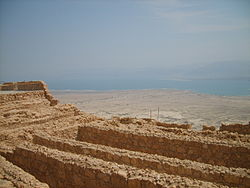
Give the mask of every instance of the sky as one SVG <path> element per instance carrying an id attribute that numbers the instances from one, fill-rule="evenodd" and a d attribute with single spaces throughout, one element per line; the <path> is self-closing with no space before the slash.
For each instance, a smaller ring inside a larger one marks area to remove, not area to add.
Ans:
<path id="1" fill-rule="evenodd" d="M 120 0 L 0 0 L 0 81 L 44 80 L 49 83 L 83 81 L 121 80 L 155 80 L 204 78 L 208 79 L 213 77 L 224 78 L 250 78 L 250 1 L 246 0 Z"/>

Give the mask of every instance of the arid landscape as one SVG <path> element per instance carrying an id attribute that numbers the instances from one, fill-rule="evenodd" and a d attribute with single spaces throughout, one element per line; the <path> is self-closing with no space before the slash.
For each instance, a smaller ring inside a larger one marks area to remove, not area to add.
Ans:
<path id="1" fill-rule="evenodd" d="M 61 104 L 49 91 L 45 83 L 40 81 L 24 82 L 8 83 L 1 85 L 0 104 L 0 187 L 45 187 L 60 188 L 67 187 L 80 188 L 114 188 L 119 187 L 123 188 L 184 187 L 250 187 L 250 124 L 224 124 L 218 128 L 211 126 L 203 126 L 202 130 L 194 130 L 188 122 L 184 123 L 162 122 L 148 118 L 142 118 L 132 110 L 133 117 L 120 117 L 107 118 L 94 115 L 94 106 L 98 109 L 98 100 L 93 104 L 88 113 L 80 110 L 72 104 Z M 54 94 L 58 99 L 62 98 L 64 102 L 73 98 L 78 102 L 84 100 L 82 107 L 89 102 L 89 106 L 98 97 L 107 100 L 106 106 L 112 103 L 108 99 L 110 94 L 102 93 L 94 94 L 90 101 L 91 93 L 87 92 L 88 99 L 81 93 L 78 98 L 72 96 L 76 94 Z M 201 103 L 204 96 L 188 92 L 174 91 L 151 91 L 151 96 L 160 92 L 159 102 L 165 93 L 171 93 L 170 97 L 178 99 L 177 95 L 182 95 L 186 94 L 189 99 L 186 110 L 190 108 L 190 103 L 194 101 L 194 96 L 199 97 L 197 105 Z M 134 100 L 132 91 L 112 93 L 113 98 L 120 96 L 115 100 L 121 103 L 130 102 Z M 233 102 L 227 104 L 228 108 L 237 103 L 243 105 L 242 101 L 246 101 L 244 107 L 247 111 L 247 98 L 242 99 L 233 97 L 224 97 L 221 103 L 226 104 L 226 100 Z M 185 99 L 180 99 L 176 109 L 173 101 L 166 110 L 176 115 Z M 129 107 L 118 113 L 120 107 L 116 109 L 111 105 L 112 108 L 107 108 L 106 113 L 111 109 L 113 114 L 124 116 L 124 113 L 129 113 Z M 136 110 L 145 108 L 145 117 L 148 105 L 144 104 L 142 108 L 138 106 L 139 102 L 145 99 L 138 99 L 135 103 Z M 144 94 L 146 100 L 151 101 L 149 95 L 142 90 L 140 95 Z M 209 100 L 216 102 L 216 96 L 210 96 Z M 157 107 L 159 103 L 154 106 L 152 100 L 150 107 Z M 99 109 L 104 110 L 104 101 Z M 216 118 L 220 114 L 215 114 L 211 117 Z M 240 119 L 239 112 L 236 117 Z M 125 96 L 129 97 L 123 100 Z"/>
<path id="2" fill-rule="evenodd" d="M 189 0 L 127 0 L 123 1 L 105 0 L 0 0 L 0 188 L 224 188 L 229 187 L 250 188 L 250 25 L 250 0 L 209 0 L 205 1 Z"/>
<path id="3" fill-rule="evenodd" d="M 146 118 L 150 118 L 150 109 L 151 111 L 151 117 L 163 122 L 184 123 L 192 124 L 193 129 L 201 130 L 203 125 L 215 125 L 218 129 L 222 122 L 227 124 L 232 123 L 248 123 L 250 120 L 250 96 L 221 96 L 195 93 L 190 91 L 176 90 L 161 89 L 159 90 L 141 90 L 107 91 L 52 91 L 53 95 L 60 100 L 61 103 L 68 103 L 76 105 L 82 111 L 94 114 L 100 117 L 112 118 L 112 116 Z M 159 108 L 159 118 L 158 115 L 158 106 Z"/>

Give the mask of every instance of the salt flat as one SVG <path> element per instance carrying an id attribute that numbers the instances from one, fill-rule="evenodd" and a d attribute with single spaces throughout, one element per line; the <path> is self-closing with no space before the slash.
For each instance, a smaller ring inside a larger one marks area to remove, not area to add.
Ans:
<path id="1" fill-rule="evenodd" d="M 74 104 L 83 111 L 92 113 L 98 116 L 109 118 L 113 116 L 125 116 L 142 118 L 143 117 L 150 117 L 150 109 L 152 113 L 152 118 L 157 119 L 158 109 L 159 106 L 159 120 L 165 122 L 188 123 L 193 124 L 193 129 L 200 129 L 204 124 L 219 127 L 222 122 L 229 123 L 246 123 L 250 121 L 250 96 L 219 96 L 195 93 L 190 91 L 178 90 L 159 89 L 157 90 L 135 90 L 113 91 L 90 91 L 82 90 L 78 91 L 56 90 L 52 91 L 53 95 L 60 100 L 61 103 L 69 103 Z"/>

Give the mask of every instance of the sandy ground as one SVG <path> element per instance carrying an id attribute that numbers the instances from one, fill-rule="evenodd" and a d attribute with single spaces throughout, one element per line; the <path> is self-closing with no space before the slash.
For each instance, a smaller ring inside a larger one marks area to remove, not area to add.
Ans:
<path id="1" fill-rule="evenodd" d="M 158 106 L 159 108 L 159 120 L 165 122 L 188 123 L 193 124 L 193 129 L 201 129 L 202 125 L 214 125 L 218 128 L 222 122 L 227 123 L 248 123 L 250 120 L 250 96 L 241 97 L 235 96 L 231 97 L 210 95 L 194 93 L 190 91 L 174 90 L 160 89 L 162 90 L 138 90 L 116 91 L 61 91 L 57 90 L 51 91 L 54 96 L 59 99 L 61 103 L 69 103 L 74 104 L 83 111 L 92 113 L 98 116 L 109 118 L 113 116 L 120 116 L 125 117 L 125 116 L 142 118 L 140 117 L 150 117 L 150 110 L 151 110 L 152 118 L 157 119 L 158 113 Z"/>

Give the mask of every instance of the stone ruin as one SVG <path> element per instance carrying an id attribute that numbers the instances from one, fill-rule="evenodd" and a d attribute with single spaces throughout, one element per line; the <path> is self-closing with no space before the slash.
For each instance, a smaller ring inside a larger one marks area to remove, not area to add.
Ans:
<path id="1" fill-rule="evenodd" d="M 68 104 L 60 104 L 49 92 L 44 82 L 36 81 L 34 82 L 22 82 L 2 84 L 0 90 L 10 90 L 14 91 L 25 90 L 25 92 L 19 92 L 0 94 L 0 188 L 2 183 L 6 187 L 35 187 L 43 188 L 47 187 L 58 188 L 141 188 L 182 187 L 250 187 L 250 124 L 222 125 L 218 131 L 212 126 L 204 126 L 202 131 L 195 131 L 191 129 L 191 125 L 168 124 L 151 119 L 123 118 L 104 119 L 78 110 L 75 106 Z"/>

